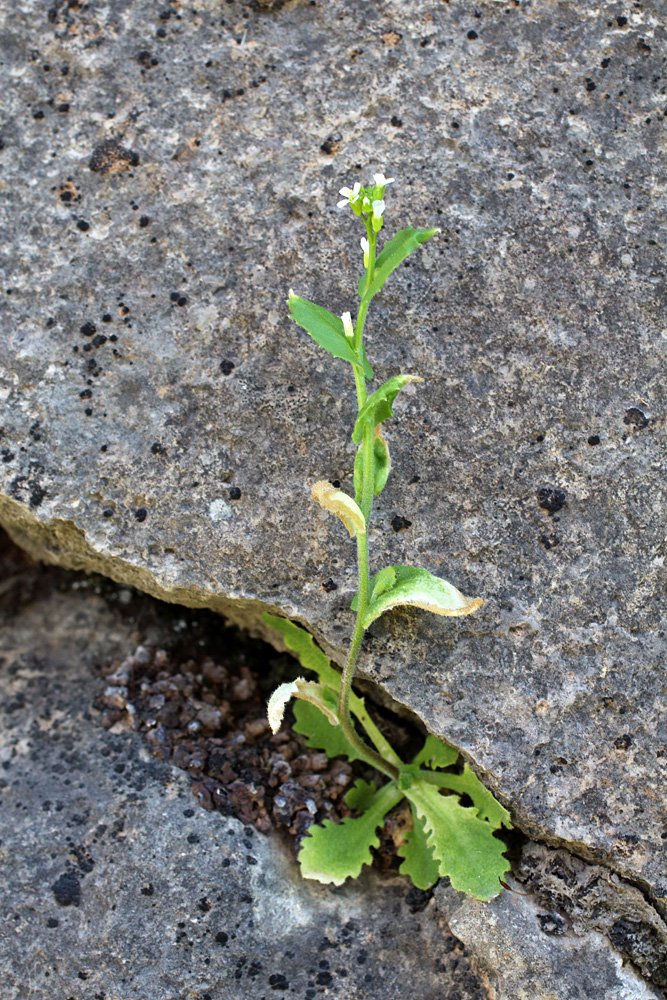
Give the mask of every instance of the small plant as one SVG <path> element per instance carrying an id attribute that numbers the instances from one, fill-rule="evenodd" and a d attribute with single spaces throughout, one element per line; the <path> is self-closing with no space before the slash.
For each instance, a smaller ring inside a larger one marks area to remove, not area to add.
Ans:
<path id="1" fill-rule="evenodd" d="M 374 620 L 395 606 L 410 605 L 446 616 L 468 615 L 479 608 L 483 600 L 467 598 L 451 584 L 421 568 L 399 565 L 385 567 L 370 577 L 368 535 L 374 498 L 384 489 L 392 463 L 381 425 L 391 416 L 395 397 L 406 384 L 423 380 L 407 373 L 394 376 L 368 397 L 366 383 L 374 377 L 362 342 L 368 307 L 391 273 L 415 250 L 440 230 L 407 228 L 397 232 L 376 257 L 378 237 L 384 225 L 385 188 L 394 181 L 378 173 L 369 187 L 342 188 L 340 207 L 349 207 L 365 226 L 365 236 L 361 239 L 364 267 L 358 286 L 360 302 L 355 325 L 348 311 L 340 317 L 290 291 L 288 303 L 293 318 L 326 352 L 351 364 L 356 386 L 358 413 L 351 437 L 357 449 L 354 465 L 354 498 L 325 481 L 316 482 L 311 492 L 320 505 L 340 518 L 357 545 L 358 589 L 351 606 L 357 617 L 342 675 L 315 644 L 310 634 L 286 619 L 266 614 L 263 621 L 278 631 L 305 668 L 317 674 L 317 681 L 301 678 L 281 685 L 271 696 L 267 713 L 274 733 L 281 724 L 286 703 L 294 696 L 295 731 L 307 737 L 307 745 L 325 751 L 330 758 L 340 755 L 369 764 L 389 779 L 379 787 L 359 779 L 346 795 L 346 804 L 359 815 L 310 827 L 299 852 L 302 875 L 327 883 L 342 884 L 346 878 L 358 876 L 363 865 L 372 861 L 370 849 L 379 845 L 378 831 L 388 813 L 404 798 L 408 799 L 414 824 L 398 854 L 404 859 L 400 868 L 421 890 L 430 887 L 441 876 L 448 876 L 454 887 L 487 901 L 500 891 L 501 880 L 509 866 L 503 855 L 506 846 L 493 833 L 502 826 L 510 827 L 509 815 L 466 764 L 457 766 L 459 752 L 431 734 L 420 751 L 408 764 L 402 761 L 370 718 L 363 700 L 351 690 L 354 671 L 364 634 Z"/>

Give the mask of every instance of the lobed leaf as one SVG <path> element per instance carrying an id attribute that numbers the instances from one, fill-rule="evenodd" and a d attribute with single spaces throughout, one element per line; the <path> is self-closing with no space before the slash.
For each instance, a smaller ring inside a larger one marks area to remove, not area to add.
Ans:
<path id="1" fill-rule="evenodd" d="M 324 349 L 333 356 L 362 367 L 367 380 L 373 379 L 373 371 L 367 360 L 363 346 L 360 357 L 345 334 L 344 326 L 341 318 L 335 315 L 325 308 L 300 297 L 290 291 L 288 303 L 293 319 Z"/>
<path id="2" fill-rule="evenodd" d="M 424 764 L 431 768 L 444 768 L 456 763 L 459 755 L 458 751 L 433 734 L 429 734 L 422 749 L 411 762 L 418 765 Z"/>
<path id="3" fill-rule="evenodd" d="M 431 229 L 422 229 L 409 227 L 396 233 L 392 239 L 383 249 L 376 259 L 374 273 L 370 286 L 366 288 L 367 276 L 365 272 L 361 277 L 359 283 L 359 294 L 362 299 L 369 299 L 381 290 L 390 274 L 416 249 L 434 235 L 440 232 L 439 228 Z"/>
<path id="4" fill-rule="evenodd" d="M 415 606 L 443 616 L 461 616 L 469 614 L 477 610 L 484 602 L 479 598 L 473 599 L 465 596 L 450 583 L 421 568 L 404 566 L 393 566 L 397 576 L 394 584 L 374 599 L 369 606 L 363 621 L 364 628 L 368 628 L 373 621 L 389 609 L 398 606 Z"/>
<path id="5" fill-rule="evenodd" d="M 495 837 L 491 825 L 479 818 L 475 809 L 461 806 L 456 796 L 441 794 L 437 788 L 422 781 L 417 781 L 404 792 L 417 814 L 424 822 L 427 843 L 438 863 L 440 875 L 449 877 L 454 888 L 468 893 L 483 901 L 488 901 L 500 892 L 500 881 L 509 869 L 509 864 L 503 855 L 506 848 L 502 841 Z"/>
<path id="6" fill-rule="evenodd" d="M 286 647 L 295 653 L 304 669 L 312 670 L 317 674 L 321 682 L 331 688 L 336 692 L 340 691 L 341 676 L 323 652 L 315 643 L 311 634 L 288 619 L 265 613 L 261 616 L 264 622 L 282 634 Z M 401 765 L 400 759 L 369 716 L 363 699 L 351 691 L 350 696 L 350 710 L 359 721 L 376 748 L 387 760 L 397 766 Z"/>
<path id="7" fill-rule="evenodd" d="M 377 791 L 377 786 L 375 782 L 367 782 L 363 779 L 357 779 L 346 794 L 345 799 L 346 804 L 350 809 L 360 812 L 365 812 L 372 804 Z"/>
<path id="8" fill-rule="evenodd" d="M 399 856 L 405 859 L 399 869 L 400 873 L 408 875 L 416 887 L 423 890 L 430 888 L 440 877 L 439 864 L 435 859 L 428 843 L 423 819 L 419 817 L 411 803 L 411 808 L 413 816 L 413 829 L 407 833 L 405 843 L 399 847 L 397 852 Z"/>
<path id="9" fill-rule="evenodd" d="M 330 660 L 321 649 L 317 646 L 311 633 L 286 618 L 270 614 L 266 612 L 262 616 L 262 620 L 272 628 L 282 634 L 286 647 L 295 653 L 303 667 L 316 673 L 321 682 L 338 691 L 340 687 L 340 674 L 331 664 Z"/>
<path id="10" fill-rule="evenodd" d="M 468 794 L 480 818 L 487 821 L 493 829 L 499 829 L 502 825 L 509 829 L 512 825 L 509 812 L 495 798 L 489 789 L 485 787 L 466 762 L 462 775 L 447 775 L 445 787 L 452 789 L 460 795 Z"/>
<path id="11" fill-rule="evenodd" d="M 306 737 L 306 746 L 324 751 L 329 758 L 340 756 L 345 756 L 351 761 L 361 759 L 353 746 L 348 740 L 340 726 L 331 724 L 322 712 L 312 704 L 305 701 L 297 701 L 293 709 L 295 720 L 293 728 L 295 732 Z"/>
<path id="12" fill-rule="evenodd" d="M 346 817 L 339 825 L 325 819 L 324 825 L 312 825 L 304 839 L 298 857 L 303 877 L 340 885 L 349 877 L 356 878 L 364 865 L 372 863 L 371 847 L 379 847 L 378 827 L 383 823 L 385 815 L 400 801 L 403 794 L 391 780 L 377 794 L 367 811 L 360 817 Z"/>
<path id="13" fill-rule="evenodd" d="M 409 375 L 398 375 L 391 378 L 370 396 L 360 410 L 353 429 L 352 439 L 357 445 L 363 441 L 364 428 L 368 420 L 372 418 L 374 428 L 385 420 L 393 416 L 392 404 L 400 389 L 410 382 L 422 382 L 421 377 Z"/>

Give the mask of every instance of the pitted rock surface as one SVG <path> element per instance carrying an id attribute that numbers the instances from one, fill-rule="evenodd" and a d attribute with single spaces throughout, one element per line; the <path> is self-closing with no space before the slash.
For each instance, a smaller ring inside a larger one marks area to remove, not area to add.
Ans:
<path id="1" fill-rule="evenodd" d="M 0 519 L 17 541 L 44 560 L 96 570 L 182 604 L 210 606 L 256 629 L 267 605 L 307 624 L 339 661 L 352 626 L 353 552 L 340 524 L 322 518 L 308 497 L 311 483 L 326 477 L 351 487 L 353 394 L 347 367 L 326 357 L 287 319 L 284 301 L 289 287 L 339 312 L 350 308 L 361 256 L 352 219 L 334 209 L 338 187 L 381 168 L 399 180 L 388 191 L 387 227 L 439 224 L 443 231 L 388 282 L 368 322 L 368 353 L 379 381 L 404 370 L 422 375 L 427 383 L 398 401 L 388 432 L 394 467 L 371 533 L 374 569 L 388 563 L 420 564 L 487 602 L 479 614 L 460 623 L 398 610 L 375 624 L 362 656 L 362 670 L 468 754 L 526 831 L 600 861 L 667 900 L 667 735 L 664 615 L 666 336 L 664 310 L 664 19 L 650 6 L 500 3 L 360 2 L 166 5 L 120 0 L 97 6 L 17 0 L 2 24 L 4 100 L 1 197 L 7 218 L 1 301 Z"/>
<path id="2" fill-rule="evenodd" d="M 397 984 L 425 1000 L 457 995 L 464 1000 L 487 1000 L 488 995 L 458 942 L 449 932 L 426 894 L 415 893 L 405 877 L 368 871 L 360 881 L 335 889 L 303 880 L 285 842 L 199 807 L 183 772 L 152 757 L 143 738 L 126 725 L 104 730 L 91 706 L 105 683 L 97 667 L 131 650 L 138 623 L 112 592 L 101 598 L 85 580 L 60 588 L 46 583 L 9 615 L 2 600 L 24 586 L 18 573 L 4 575 L 0 603 L 0 979 L 3 1000 L 45 1000 L 111 997 L 121 1000 L 172 1000 L 186 996 L 198 1000 L 257 1000 L 269 996 L 321 997 L 396 1000 Z"/>

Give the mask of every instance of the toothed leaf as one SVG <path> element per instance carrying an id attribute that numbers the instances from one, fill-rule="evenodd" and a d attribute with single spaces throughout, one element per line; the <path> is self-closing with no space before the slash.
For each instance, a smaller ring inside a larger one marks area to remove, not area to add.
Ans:
<path id="1" fill-rule="evenodd" d="M 264 613 L 261 619 L 270 627 L 282 634 L 284 642 L 288 649 L 295 653 L 304 669 L 310 670 L 316 673 L 320 681 L 336 691 L 340 688 L 340 674 L 331 664 L 330 660 L 316 644 L 312 635 L 307 631 L 286 618 Z"/>
<path id="2" fill-rule="evenodd" d="M 352 745 L 347 739 L 340 725 L 332 725 L 317 707 L 305 701 L 297 701 L 293 708 L 295 719 L 293 730 L 299 734 L 307 737 L 306 746 L 324 751 L 329 758 L 340 756 L 345 756 L 351 761 L 361 759 Z"/>
<path id="3" fill-rule="evenodd" d="M 496 800 L 490 790 L 486 788 L 472 770 L 466 762 L 462 775 L 451 774 L 446 776 L 446 786 L 461 795 L 467 794 L 471 798 L 480 818 L 487 821 L 494 830 L 504 826 L 509 829 L 512 825 L 509 812 Z"/>
<path id="4" fill-rule="evenodd" d="M 312 825 L 304 839 L 299 854 L 299 861 L 303 876 L 325 883 L 340 885 L 349 877 L 355 878 L 359 875 L 364 864 L 370 864 L 372 860 L 370 848 L 379 846 L 378 828 L 391 808 L 399 802 L 403 795 L 394 782 L 389 782 L 380 791 L 367 811 L 357 818 L 347 817 L 338 825 L 327 819 L 322 826 Z"/>
<path id="5" fill-rule="evenodd" d="M 474 599 L 466 597 L 451 584 L 422 568 L 403 566 L 394 566 L 396 573 L 396 580 L 392 587 L 386 590 L 370 604 L 363 621 L 363 627 L 368 628 L 371 623 L 386 611 L 397 606 L 415 606 L 444 616 L 462 616 L 472 613 L 482 605 L 483 601 L 479 598 Z"/>
<path id="6" fill-rule="evenodd" d="M 502 841 L 495 837 L 491 825 L 479 818 L 476 809 L 461 806 L 457 796 L 441 794 L 435 786 L 419 781 L 404 791 L 419 817 L 423 819 L 427 842 L 439 866 L 440 875 L 449 877 L 454 888 L 468 893 L 481 900 L 488 901 L 500 892 L 500 881 L 509 869 L 509 864 L 502 854 L 507 849 Z"/>
<path id="7" fill-rule="evenodd" d="M 410 382 L 423 382 L 420 377 L 409 375 L 398 375 L 391 378 L 370 396 L 360 410 L 353 429 L 352 440 L 359 445 L 363 439 L 364 427 L 368 419 L 372 418 L 373 428 L 393 416 L 392 407 L 393 402 L 400 389 Z"/>
<path id="8" fill-rule="evenodd" d="M 439 878 L 439 864 L 435 859 L 427 841 L 423 818 L 419 818 L 411 804 L 413 816 L 413 829 L 407 833 L 405 843 L 398 848 L 398 855 L 405 859 L 399 870 L 403 874 L 408 875 L 416 887 L 423 890 L 430 888 Z"/>
<path id="9" fill-rule="evenodd" d="M 440 231 L 439 229 L 422 229 L 410 227 L 399 231 L 383 249 L 376 259 L 373 280 L 366 291 L 366 273 L 362 274 L 359 283 L 359 296 L 368 299 L 380 291 L 390 274 L 416 249 L 427 240 Z"/>
<path id="10" fill-rule="evenodd" d="M 362 779 L 358 779 L 346 794 L 345 799 L 346 805 L 352 810 L 359 812 L 365 812 L 371 805 L 377 792 L 377 786 L 375 782 L 367 782 Z"/>
<path id="11" fill-rule="evenodd" d="M 457 750 L 432 734 L 429 733 L 422 749 L 413 760 L 412 764 L 424 764 L 430 768 L 444 768 L 456 763 L 459 755 Z"/>

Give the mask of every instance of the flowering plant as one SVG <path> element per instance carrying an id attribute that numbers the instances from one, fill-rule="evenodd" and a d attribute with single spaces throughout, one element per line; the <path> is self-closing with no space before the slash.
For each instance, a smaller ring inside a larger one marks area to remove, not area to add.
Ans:
<path id="1" fill-rule="evenodd" d="M 280 727 L 286 702 L 295 697 L 295 731 L 307 736 L 309 746 L 369 764 L 388 779 L 379 789 L 376 784 L 358 780 L 346 795 L 346 804 L 359 815 L 347 817 L 339 824 L 312 825 L 298 855 L 303 875 L 323 882 L 339 884 L 359 874 L 364 863 L 372 862 L 370 849 L 379 845 L 377 831 L 390 811 L 406 797 L 414 824 L 399 851 L 404 860 L 400 869 L 421 889 L 429 888 L 440 876 L 449 876 L 453 886 L 486 901 L 500 891 L 501 878 L 508 869 L 503 842 L 493 834 L 502 826 L 510 827 L 509 816 L 454 748 L 430 734 L 420 752 L 409 762 L 402 761 L 370 717 L 363 700 L 352 691 L 352 681 L 364 634 L 374 620 L 396 606 L 413 606 L 446 616 L 463 616 L 478 610 L 483 600 L 466 597 L 450 583 L 417 566 L 389 565 L 370 576 L 368 537 L 374 498 L 384 490 L 391 467 L 389 449 L 382 428 L 402 387 L 423 380 L 411 374 L 396 374 L 369 396 L 365 385 L 374 377 L 362 341 L 369 304 L 393 271 L 414 251 L 440 230 L 409 227 L 398 232 L 377 254 L 377 241 L 384 224 L 386 187 L 395 181 L 379 172 L 370 186 L 342 187 L 339 207 L 348 207 L 363 223 L 366 234 L 361 240 L 364 268 L 358 287 L 360 301 L 355 324 L 349 311 L 340 317 L 290 291 L 288 302 L 292 317 L 326 352 L 351 364 L 359 407 L 351 438 L 357 449 L 354 465 L 354 497 L 323 480 L 311 487 L 314 500 L 342 521 L 357 547 L 358 590 L 350 606 L 357 616 L 342 676 L 305 631 L 286 619 L 266 614 L 263 620 L 283 635 L 286 646 L 297 654 L 304 669 L 314 671 L 318 681 L 300 679 L 281 685 L 271 696 L 267 713 L 274 732 Z"/>

